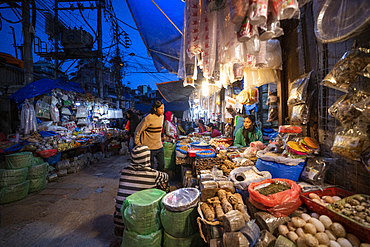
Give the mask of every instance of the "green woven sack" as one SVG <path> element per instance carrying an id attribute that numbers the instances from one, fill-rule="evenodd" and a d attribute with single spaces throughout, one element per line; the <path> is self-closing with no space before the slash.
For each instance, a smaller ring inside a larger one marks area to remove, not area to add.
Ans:
<path id="1" fill-rule="evenodd" d="M 45 163 L 37 164 L 35 164 L 31 167 L 28 170 L 27 180 L 28 180 L 45 177 L 47 175 L 48 167 L 49 164 L 46 161 Z"/>
<path id="2" fill-rule="evenodd" d="M 30 179 L 29 182 L 29 188 L 28 193 L 31 193 L 39 191 L 45 188 L 46 184 L 46 176 L 43 177 L 35 179 Z"/>
<path id="3" fill-rule="evenodd" d="M 156 231 L 161 228 L 160 217 L 160 203 L 162 198 L 166 193 L 163 191 L 156 189 L 147 189 L 135 193 L 127 197 L 124 202 L 121 208 L 121 213 L 123 217 L 124 225 L 128 231 L 135 232 L 141 235 L 147 235 Z"/>
<path id="4" fill-rule="evenodd" d="M 164 142 L 163 145 L 165 162 L 164 169 L 169 170 L 174 170 L 176 166 L 176 151 L 175 153 L 176 148 L 176 144 L 168 143 L 169 142 Z"/>
<path id="5" fill-rule="evenodd" d="M 25 182 L 26 180 L 28 170 L 27 166 L 26 168 L 16 169 L 0 169 L 0 188 L 1 188 L 18 184 Z"/>
<path id="6" fill-rule="evenodd" d="M 147 235 L 140 235 L 134 232 L 128 231 L 127 232 L 126 228 L 123 234 L 121 247 L 161 247 L 162 237 L 162 229 Z"/>
<path id="7" fill-rule="evenodd" d="M 34 157 L 33 160 L 34 158 L 34 163 L 32 164 L 39 164 L 44 163 L 44 159 L 40 157 Z"/>
<path id="8" fill-rule="evenodd" d="M 22 199 L 27 196 L 29 187 L 29 182 L 27 179 L 26 181 L 20 184 L 18 184 L 2 188 L 0 191 L 0 205 L 1 205 L 18 201 Z"/>
<path id="9" fill-rule="evenodd" d="M 6 169 L 18 169 L 26 167 L 30 167 L 32 166 L 34 161 L 32 152 L 21 152 L 23 153 L 18 153 L 7 155 L 5 156 L 6 164 Z"/>
<path id="10" fill-rule="evenodd" d="M 186 238 L 176 238 L 170 235 L 165 231 L 164 230 L 164 234 L 163 239 L 164 239 L 163 243 L 163 247 L 202 247 L 204 243 L 202 239 L 201 238 L 199 233 L 196 233 Z"/>
<path id="11" fill-rule="evenodd" d="M 161 222 L 165 231 L 172 236 L 178 238 L 185 238 L 190 236 L 197 232 L 198 230 L 197 220 L 198 214 L 196 207 L 194 207 L 182 212 L 175 212 L 167 210 L 166 208 L 162 208 L 160 216 Z"/>

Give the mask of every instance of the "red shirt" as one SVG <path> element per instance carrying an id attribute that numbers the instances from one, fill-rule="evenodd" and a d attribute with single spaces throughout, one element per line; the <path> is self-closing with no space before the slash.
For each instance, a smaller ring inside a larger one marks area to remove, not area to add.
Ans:
<path id="1" fill-rule="evenodd" d="M 211 137 L 214 138 L 218 136 L 221 136 L 221 132 L 216 129 L 213 129 L 212 132 Z"/>

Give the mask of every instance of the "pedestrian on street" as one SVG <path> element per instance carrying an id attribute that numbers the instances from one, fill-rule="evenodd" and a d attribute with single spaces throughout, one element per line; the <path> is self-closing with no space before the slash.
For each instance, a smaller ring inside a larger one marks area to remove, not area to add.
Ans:
<path id="1" fill-rule="evenodd" d="M 126 117 L 129 121 L 129 126 L 127 134 L 128 138 L 129 146 L 129 150 L 131 154 L 131 152 L 134 146 L 135 131 L 140 121 L 139 118 L 136 113 L 134 113 L 131 109 L 126 112 Z"/>
<path id="2" fill-rule="evenodd" d="M 131 155 L 131 164 L 128 166 L 122 169 L 121 174 L 116 200 L 115 211 L 113 217 L 115 228 L 114 232 L 117 236 L 122 237 L 124 228 L 124 224 L 121 213 L 121 208 L 125 199 L 136 192 L 147 189 L 156 188 L 164 190 L 168 187 L 168 182 L 169 178 L 167 173 L 163 172 L 157 171 L 151 168 L 151 152 L 147 146 L 137 146 L 132 149 Z"/>
<path id="3" fill-rule="evenodd" d="M 158 165 L 157 170 L 162 171 L 164 168 L 165 161 L 164 160 L 164 152 L 161 138 L 162 132 L 163 123 L 164 115 L 163 117 L 164 111 L 164 104 L 160 101 L 155 101 L 152 106 L 150 113 L 140 122 L 136 129 L 135 134 L 135 145 L 143 145 L 147 146 L 150 150 L 151 154 L 151 160 L 150 158 L 151 166 L 154 170 L 155 166 L 155 162 L 154 158 L 156 158 Z"/>

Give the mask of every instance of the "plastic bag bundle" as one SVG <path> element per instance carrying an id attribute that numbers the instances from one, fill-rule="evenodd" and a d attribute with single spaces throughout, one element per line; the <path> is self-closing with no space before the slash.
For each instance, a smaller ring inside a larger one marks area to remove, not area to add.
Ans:
<path id="1" fill-rule="evenodd" d="M 170 211 L 164 207 L 161 211 L 160 218 L 162 224 L 164 229 L 172 236 L 178 238 L 186 238 L 194 234 L 198 229 L 196 220 L 198 216 L 198 213 L 195 207 L 186 210 L 181 212 Z"/>
<path id="2" fill-rule="evenodd" d="M 60 162 L 56 163 L 55 168 L 57 171 L 67 169 L 70 167 L 70 163 L 69 160 L 61 160 L 63 161 L 58 161 Z"/>
<path id="3" fill-rule="evenodd" d="M 267 0 L 255 0 L 257 1 L 252 1 L 250 2 L 248 18 L 250 19 L 250 23 L 253 25 L 257 26 L 263 24 L 267 21 L 268 11 L 268 7 L 269 1 Z"/>
<path id="4" fill-rule="evenodd" d="M 16 169 L 0 169 L 0 188 L 1 188 L 14 185 L 17 184 L 23 183 L 26 179 L 28 170 L 27 166 L 26 168 Z"/>
<path id="5" fill-rule="evenodd" d="M 186 2 L 185 11 L 185 18 L 186 22 L 185 37 L 186 51 L 189 57 L 193 57 L 193 56 L 198 54 L 201 52 L 200 41 L 200 36 L 201 34 L 199 30 L 200 30 L 201 12 L 201 0 L 191 0 Z"/>
<path id="6" fill-rule="evenodd" d="M 18 201 L 22 199 L 27 196 L 29 187 L 29 182 L 27 179 L 25 182 L 18 184 L 2 188 L 1 190 L 0 188 L 0 205 L 1 205 Z"/>
<path id="7" fill-rule="evenodd" d="M 298 1 L 296 0 L 272 0 L 272 5 L 274 13 L 278 18 L 280 20 L 288 19 L 292 19 L 293 17 L 297 17 L 299 18 L 300 13 Z"/>
<path id="8" fill-rule="evenodd" d="M 270 179 L 271 178 L 271 174 L 269 172 L 265 171 L 260 172 L 255 166 L 249 166 L 247 167 L 238 167 L 232 170 L 229 175 L 228 177 L 234 184 L 235 188 L 242 190 L 247 190 L 249 185 L 254 182 L 257 182 L 262 181 L 266 179 Z"/>
<path id="9" fill-rule="evenodd" d="M 27 135 L 34 131 L 36 131 L 36 122 L 37 124 L 36 118 L 36 114 L 33 105 L 28 102 L 26 99 L 22 106 L 21 115 L 21 124 L 20 128 L 24 130 L 24 134 Z"/>
<path id="10" fill-rule="evenodd" d="M 265 67 L 264 65 L 264 68 L 273 69 L 277 69 L 282 70 L 282 52 L 281 48 L 280 43 L 278 40 L 274 39 L 269 39 L 271 40 L 266 41 L 266 58 L 265 56 L 267 63 Z"/>
<path id="11" fill-rule="evenodd" d="M 53 104 L 50 105 L 50 110 L 51 120 L 54 122 L 59 122 L 60 120 L 59 111 L 57 107 Z"/>
<path id="12" fill-rule="evenodd" d="M 231 210 L 222 216 L 222 220 L 224 227 L 224 231 L 227 232 L 234 232 L 239 230 L 245 226 L 245 221 L 243 213 L 238 210 Z"/>
<path id="13" fill-rule="evenodd" d="M 359 72 L 365 68 L 370 62 L 370 49 L 361 48 L 357 48 L 345 53 L 340 60 L 336 63 L 331 71 L 326 75 L 321 84 L 332 88 L 346 92 L 350 89 L 352 84 L 357 77 Z"/>
<path id="14" fill-rule="evenodd" d="M 259 227 L 262 231 L 265 230 L 274 235 L 278 233 L 278 229 L 279 225 L 281 225 L 285 224 L 289 222 L 290 218 L 286 216 L 287 217 L 276 217 L 273 215 L 267 212 L 258 211 L 254 215 L 256 219 L 256 222 Z"/>
<path id="15" fill-rule="evenodd" d="M 306 124 L 308 120 L 308 108 L 306 104 L 301 104 L 293 106 L 291 118 L 291 122 L 299 122 L 303 124 Z"/>
<path id="16" fill-rule="evenodd" d="M 240 232 L 225 232 L 223 235 L 223 246 L 226 247 L 231 247 L 235 246 L 244 247 L 248 247 L 250 246 L 248 241 L 246 237 Z"/>
<path id="17" fill-rule="evenodd" d="M 123 233 L 122 242 L 121 247 L 134 247 L 138 246 L 145 247 L 149 246 L 152 247 L 161 247 L 162 237 L 162 229 L 154 232 L 147 235 L 141 235 L 131 231 L 129 231 L 125 229 Z"/>
<path id="18" fill-rule="evenodd" d="M 263 229 L 260 234 L 260 238 L 258 240 L 255 244 L 254 247 L 270 247 L 274 246 L 276 239 L 276 237 L 269 232 L 270 231 Z"/>
<path id="19" fill-rule="evenodd" d="M 230 9 L 230 14 L 232 23 L 236 24 L 240 24 L 243 20 L 247 13 L 249 8 L 249 0 L 228 0 Z"/>
<path id="20" fill-rule="evenodd" d="M 159 204 L 162 198 L 165 194 L 165 192 L 157 189 L 147 189 L 135 193 L 127 197 L 123 204 L 121 209 L 121 213 L 123 217 L 124 224 L 128 231 L 135 232 L 139 234 L 146 235 L 152 233 L 156 231 L 161 228 L 160 217 L 160 206 Z"/>

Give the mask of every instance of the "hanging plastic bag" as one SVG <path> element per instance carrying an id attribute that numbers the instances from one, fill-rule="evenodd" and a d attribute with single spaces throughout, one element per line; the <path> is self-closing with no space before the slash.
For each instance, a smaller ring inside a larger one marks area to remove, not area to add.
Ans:
<path id="1" fill-rule="evenodd" d="M 293 106 L 291 120 L 291 122 L 299 122 L 303 124 L 306 124 L 308 120 L 308 108 L 306 104 L 301 104 Z"/>
<path id="2" fill-rule="evenodd" d="M 62 107 L 61 110 L 61 114 L 64 115 L 71 116 L 72 114 L 70 110 L 66 107 Z"/>
<path id="3" fill-rule="evenodd" d="M 290 19 L 294 17 L 295 17 L 299 18 L 300 12 L 298 2 L 297 0 L 272 0 L 272 4 L 275 15 L 278 17 L 278 20 Z"/>
<path id="4" fill-rule="evenodd" d="M 274 39 L 269 39 L 271 40 L 266 41 L 266 57 L 267 65 L 263 68 L 276 69 L 282 70 L 282 53 L 280 43 L 279 41 Z"/>
<path id="5" fill-rule="evenodd" d="M 60 120 L 59 111 L 57 107 L 52 103 L 50 106 L 50 110 L 51 120 L 54 122 L 59 122 Z"/>
<path id="6" fill-rule="evenodd" d="M 76 117 L 79 118 L 86 118 L 88 114 L 87 111 L 87 107 L 85 106 L 78 106 L 77 109 Z"/>
<path id="7" fill-rule="evenodd" d="M 278 120 L 278 109 L 277 105 L 271 105 L 270 107 L 269 105 L 268 113 L 268 117 L 267 122 L 279 121 Z"/>
<path id="8" fill-rule="evenodd" d="M 356 118 L 360 116 L 362 112 L 359 106 L 361 102 L 365 101 L 365 100 L 370 97 L 368 93 L 362 91 L 358 91 L 351 97 L 348 95 L 344 95 L 337 100 L 328 110 L 328 112 L 331 116 L 335 118 L 341 122 L 341 124 L 348 124 L 353 122 Z"/>
<path id="9" fill-rule="evenodd" d="M 237 38 L 239 42 L 244 42 L 250 39 L 254 36 L 253 30 L 253 26 L 252 26 L 248 17 L 245 17 L 240 26 L 240 28 L 237 34 Z"/>
<path id="10" fill-rule="evenodd" d="M 363 70 L 370 62 L 370 49 L 361 48 L 357 48 L 345 53 L 339 61 L 335 65 L 333 69 L 326 75 L 321 84 L 341 91 L 347 92 L 351 87 L 351 85 L 355 80 L 359 72 Z"/>
<path id="11" fill-rule="evenodd" d="M 185 41 L 186 47 L 186 51 L 189 57 L 193 57 L 195 55 L 200 53 L 201 52 L 200 41 L 200 35 L 202 35 L 200 31 L 201 15 L 201 0 L 188 0 L 190 1 L 186 1 L 185 11 L 186 17 Z"/>
<path id="12" fill-rule="evenodd" d="M 252 0 L 250 1 L 249 12 L 248 16 L 250 20 L 250 22 L 251 24 L 257 26 L 262 24 L 266 22 L 268 14 L 268 0 Z"/>
<path id="13" fill-rule="evenodd" d="M 260 44 L 260 49 L 258 55 L 256 57 L 256 61 L 255 66 L 259 68 L 262 68 L 266 66 L 267 65 L 266 54 L 266 41 L 261 41 Z"/>
<path id="14" fill-rule="evenodd" d="M 260 41 L 258 37 L 258 29 L 257 27 L 253 27 L 252 30 L 253 36 L 248 40 L 244 43 L 246 47 L 246 50 L 249 55 L 258 56 L 260 48 Z"/>
<path id="15" fill-rule="evenodd" d="M 358 102 L 353 104 L 356 110 L 360 111 L 362 115 L 366 117 L 369 121 L 370 119 L 370 97 L 366 97 L 366 98 L 361 100 Z"/>
<path id="16" fill-rule="evenodd" d="M 331 149 L 333 153 L 353 160 L 359 160 L 363 150 L 367 148 L 364 144 L 368 137 L 366 128 L 361 128 L 356 125 L 352 128 L 347 129 L 345 128 L 338 128 L 333 145 L 332 149 Z"/>
<path id="17" fill-rule="evenodd" d="M 26 99 L 22 106 L 21 115 L 21 126 L 20 126 L 24 131 L 25 135 L 27 135 L 32 132 L 36 131 L 36 122 L 37 124 L 36 118 L 36 114 L 33 105 L 28 102 L 28 99 Z"/>
<path id="18" fill-rule="evenodd" d="M 269 83 L 268 86 L 268 96 L 267 100 L 266 105 L 276 105 L 278 104 L 277 89 L 277 84 L 273 83 Z"/>
<path id="19" fill-rule="evenodd" d="M 302 203 L 299 196 L 301 188 L 298 184 L 293 181 L 288 179 L 267 179 L 260 182 L 250 184 L 248 188 L 249 194 L 250 195 L 249 200 L 254 206 L 262 210 L 267 211 L 276 217 L 283 217 L 288 215 L 295 211 Z M 262 185 L 271 184 L 274 183 L 282 183 L 290 185 L 290 189 L 280 192 L 268 195 L 268 196 L 263 195 L 258 192 L 258 188 Z"/>
<path id="20" fill-rule="evenodd" d="M 36 109 L 35 109 L 37 117 L 40 118 L 50 119 L 50 105 L 40 100 L 39 99 L 36 103 Z"/>
<path id="21" fill-rule="evenodd" d="M 230 9 L 230 14 L 232 23 L 239 25 L 244 19 L 248 11 L 249 7 L 249 0 L 228 0 Z"/>
<path id="22" fill-rule="evenodd" d="M 290 94 L 287 103 L 291 105 L 301 104 L 306 103 L 307 97 L 307 89 L 311 75 L 312 71 L 310 71 L 307 75 L 307 73 L 302 75 L 302 76 L 294 81 L 291 87 Z"/>

